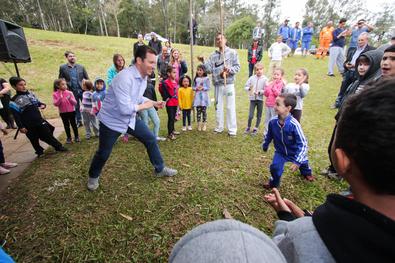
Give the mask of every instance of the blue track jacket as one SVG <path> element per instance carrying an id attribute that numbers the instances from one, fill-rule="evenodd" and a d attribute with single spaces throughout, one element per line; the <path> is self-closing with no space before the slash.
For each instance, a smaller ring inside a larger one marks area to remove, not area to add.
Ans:
<path id="1" fill-rule="evenodd" d="M 300 165 L 308 160 L 307 155 L 308 148 L 307 141 L 305 137 L 301 127 L 298 121 L 290 114 L 286 117 L 283 128 L 279 123 L 278 117 L 275 117 L 269 122 L 268 131 L 261 149 L 267 151 L 269 144 L 273 139 L 274 143 L 275 151 L 280 154 L 285 156 L 294 163 L 300 166 Z"/>

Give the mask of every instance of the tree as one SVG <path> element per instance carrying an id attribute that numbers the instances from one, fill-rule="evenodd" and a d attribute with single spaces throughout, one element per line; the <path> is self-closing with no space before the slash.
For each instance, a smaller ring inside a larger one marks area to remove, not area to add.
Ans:
<path id="1" fill-rule="evenodd" d="M 262 21 L 265 35 L 264 36 L 264 46 L 270 46 L 270 45 L 275 39 L 277 35 L 278 25 L 277 21 L 279 21 L 280 13 L 279 9 L 278 9 L 280 2 L 281 1 L 271 0 L 267 0 L 267 2 L 264 6 L 264 14 L 265 14 Z"/>
<path id="2" fill-rule="evenodd" d="M 376 21 L 374 24 L 375 29 L 374 29 L 373 33 L 373 37 L 381 44 L 386 40 L 390 40 L 391 34 L 390 29 L 395 30 L 394 26 L 395 24 L 395 10 L 394 3 L 392 4 L 386 4 L 383 6 L 381 11 L 380 11 L 375 15 Z"/>
<path id="3" fill-rule="evenodd" d="M 251 34 L 254 28 L 255 24 L 254 20 L 252 17 L 248 16 L 243 18 L 242 18 L 233 22 L 232 24 L 228 26 L 225 32 L 228 42 L 229 45 L 233 47 L 243 48 L 247 45 L 249 45 L 247 43 L 251 41 Z"/>
<path id="4" fill-rule="evenodd" d="M 116 25 L 117 35 L 119 38 L 120 36 L 120 29 L 119 25 L 118 16 L 122 11 L 121 6 L 121 0 L 108 0 L 106 3 L 106 8 L 114 17 Z"/>

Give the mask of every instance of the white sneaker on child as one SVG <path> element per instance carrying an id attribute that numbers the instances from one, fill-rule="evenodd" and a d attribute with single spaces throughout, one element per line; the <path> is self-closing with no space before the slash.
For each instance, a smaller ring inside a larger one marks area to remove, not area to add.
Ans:
<path id="1" fill-rule="evenodd" d="M 183 126 L 182 129 L 182 131 L 186 131 L 187 130 L 186 126 Z"/>
<path id="2" fill-rule="evenodd" d="M 2 175 L 10 173 L 10 170 L 6 169 L 5 168 L 0 166 L 0 175 Z"/>
<path id="3" fill-rule="evenodd" d="M 189 130 L 187 131 L 192 131 L 192 127 L 190 126 L 189 125 L 187 129 Z"/>

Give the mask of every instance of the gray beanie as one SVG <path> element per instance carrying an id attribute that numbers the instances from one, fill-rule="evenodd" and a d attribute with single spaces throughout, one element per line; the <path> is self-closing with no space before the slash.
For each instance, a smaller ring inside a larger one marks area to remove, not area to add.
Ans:
<path id="1" fill-rule="evenodd" d="M 266 234 L 251 226 L 235 220 L 225 219 L 206 223 L 195 228 L 182 237 L 175 245 L 171 253 L 169 260 L 170 263 L 199 263 L 222 262 L 226 263 L 241 262 L 245 262 L 252 263 L 259 262 L 263 263 L 268 262 L 272 263 L 283 262 L 287 262 L 281 252 L 272 240 Z"/>

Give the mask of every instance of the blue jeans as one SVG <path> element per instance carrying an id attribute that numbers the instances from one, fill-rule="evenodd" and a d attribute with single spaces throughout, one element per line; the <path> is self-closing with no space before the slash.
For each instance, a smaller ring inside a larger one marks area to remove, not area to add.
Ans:
<path id="1" fill-rule="evenodd" d="M 117 140 L 121 133 L 116 131 L 112 130 L 100 122 L 99 129 L 99 147 L 94 156 L 92 160 L 91 165 L 89 171 L 89 177 L 93 178 L 97 178 L 99 177 L 104 166 L 112 151 L 113 146 Z M 156 138 L 142 120 L 136 118 L 135 130 L 128 128 L 127 133 L 133 136 L 143 143 L 146 148 L 148 154 L 151 162 L 154 167 L 156 172 L 161 172 L 164 167 L 164 162 L 161 155 L 157 142 Z"/>
<path id="2" fill-rule="evenodd" d="M 249 77 L 251 77 L 253 75 L 254 71 L 255 64 L 249 62 Z"/>
<path id="3" fill-rule="evenodd" d="M 149 121 L 150 119 L 153 123 L 153 127 L 152 131 L 155 137 L 158 137 L 160 126 L 160 120 L 157 112 L 155 108 L 153 107 L 139 112 L 139 114 L 141 117 L 141 118 L 147 126 L 148 128 L 149 126 Z"/>
<path id="4" fill-rule="evenodd" d="M 270 186 L 273 187 L 279 187 L 282 174 L 283 174 L 285 162 L 292 162 L 292 160 L 288 157 L 283 155 L 276 152 L 275 152 L 272 163 L 270 166 L 271 177 L 270 180 Z M 303 176 L 307 176 L 312 175 L 312 171 L 310 167 L 309 168 L 308 160 L 307 160 L 301 164 L 299 168 L 300 171 Z"/>

